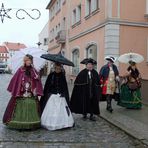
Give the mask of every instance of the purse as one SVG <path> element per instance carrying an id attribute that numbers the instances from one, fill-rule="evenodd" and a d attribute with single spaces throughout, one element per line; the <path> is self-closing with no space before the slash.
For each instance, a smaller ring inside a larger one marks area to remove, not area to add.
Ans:
<path id="1" fill-rule="evenodd" d="M 141 87 L 141 83 L 137 81 L 133 82 L 128 82 L 128 84 L 127 84 L 129 89 L 134 91 L 135 90 Z"/>

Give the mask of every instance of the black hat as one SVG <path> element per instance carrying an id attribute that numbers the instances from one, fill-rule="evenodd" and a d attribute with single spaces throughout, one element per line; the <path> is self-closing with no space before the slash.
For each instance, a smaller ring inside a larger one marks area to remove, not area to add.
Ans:
<path id="1" fill-rule="evenodd" d="M 94 59 L 90 58 L 86 58 L 84 59 L 79 63 L 87 65 L 89 63 L 93 64 L 94 65 L 98 64 L 97 63 Z"/>
<path id="2" fill-rule="evenodd" d="M 115 58 L 111 56 L 107 56 L 106 58 L 105 56 L 105 59 L 114 63 L 116 59 Z"/>

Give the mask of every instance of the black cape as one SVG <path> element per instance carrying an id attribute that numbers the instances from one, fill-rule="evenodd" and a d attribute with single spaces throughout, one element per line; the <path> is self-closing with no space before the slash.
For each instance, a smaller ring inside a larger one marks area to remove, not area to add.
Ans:
<path id="1" fill-rule="evenodd" d="M 63 72 L 59 73 L 53 72 L 49 74 L 44 87 L 44 95 L 41 97 L 40 102 L 41 113 L 42 113 L 48 100 L 52 94 L 57 94 L 57 93 L 61 94 L 62 97 L 65 97 L 66 100 L 68 105 L 69 105 L 69 95 L 67 83 L 65 76 L 65 74 Z"/>
<path id="2" fill-rule="evenodd" d="M 88 113 L 93 114 L 99 115 L 100 114 L 99 103 L 99 99 L 101 95 L 100 80 L 99 76 L 96 70 L 92 70 L 91 72 L 92 82 L 90 86 L 90 83 L 89 78 L 88 71 L 89 70 L 85 69 L 81 71 L 76 78 L 75 83 L 74 81 L 74 86 L 72 94 L 70 103 L 70 107 L 71 111 L 78 114 L 82 114 L 84 115 Z M 91 89 L 90 87 L 91 85 Z"/>

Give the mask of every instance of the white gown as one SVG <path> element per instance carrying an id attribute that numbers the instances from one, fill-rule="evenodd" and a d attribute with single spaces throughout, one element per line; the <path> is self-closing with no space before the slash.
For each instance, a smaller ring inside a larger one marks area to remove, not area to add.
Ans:
<path id="1" fill-rule="evenodd" d="M 70 110 L 64 97 L 60 97 L 60 95 L 58 94 L 52 94 L 48 100 L 41 117 L 41 125 L 45 128 L 49 130 L 55 130 L 65 128 L 72 127 L 74 125 L 74 121 Z"/>

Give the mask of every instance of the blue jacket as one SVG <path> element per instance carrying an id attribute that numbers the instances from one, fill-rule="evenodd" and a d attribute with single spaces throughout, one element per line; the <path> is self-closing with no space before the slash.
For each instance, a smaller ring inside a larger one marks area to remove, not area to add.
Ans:
<path id="1" fill-rule="evenodd" d="M 109 73 L 109 69 L 110 71 L 109 66 L 107 63 L 106 65 L 104 65 L 101 69 L 99 75 L 101 76 L 99 77 L 103 79 L 104 82 L 107 78 L 108 80 Z M 115 74 L 115 76 L 118 76 L 119 74 L 119 72 L 116 65 L 113 64 L 113 70 Z"/>

